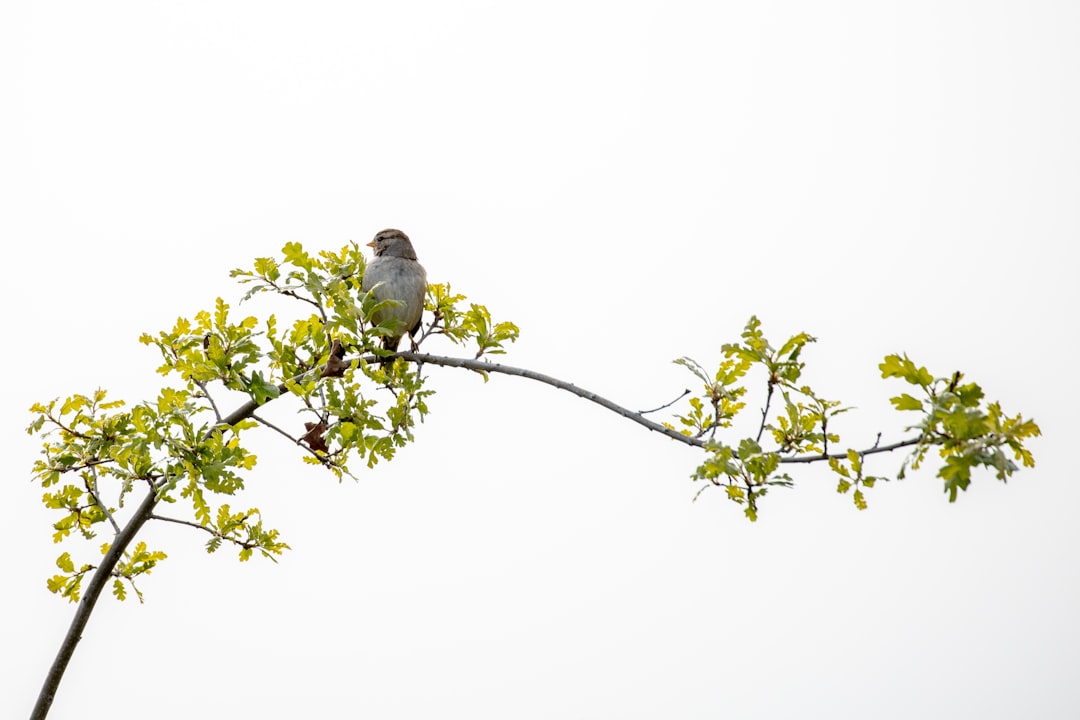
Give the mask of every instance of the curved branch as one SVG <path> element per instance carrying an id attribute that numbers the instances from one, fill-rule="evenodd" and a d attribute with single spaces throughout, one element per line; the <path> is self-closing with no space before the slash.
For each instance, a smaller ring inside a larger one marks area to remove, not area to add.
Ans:
<path id="1" fill-rule="evenodd" d="M 152 518 L 184 524 L 192 524 L 154 515 L 153 511 L 159 500 L 158 492 L 165 479 L 156 483 L 129 519 L 125 527 L 116 534 L 109 550 L 91 577 L 63 642 L 45 680 L 31 716 L 31 720 L 45 720 L 62 677 L 89 618 L 102 591 L 127 547 L 146 522 Z M 455 367 L 486 373 L 496 373 L 526 378 L 560 389 L 594 403 L 650 430 L 692 447 L 706 447 L 706 442 L 645 418 L 642 413 L 630 410 L 593 392 L 550 376 L 526 369 L 481 360 L 440 356 L 416 352 L 399 352 L 382 358 L 367 354 L 360 359 L 368 362 L 384 361 L 398 357 L 414 362 L 447 367 Z M 261 405 L 254 400 L 249 400 L 219 421 L 211 430 L 233 425 L 251 417 Z M 891 451 L 922 442 L 921 436 L 884 446 L 875 446 L 859 453 L 865 455 Z M 846 453 L 781 458 L 780 463 L 812 463 L 834 458 L 846 458 Z M 321 372 L 324 368 L 320 367 L 303 373 L 292 380 L 297 381 L 314 372 Z M 279 396 L 288 394 L 288 386 L 283 382 L 278 384 Z M 271 402 L 274 398 L 268 398 L 264 404 Z"/>
<path id="2" fill-rule="evenodd" d="M 399 352 L 393 356 L 434 365 L 464 368 L 477 371 L 499 373 L 538 381 L 566 391 L 604 407 L 651 430 L 658 432 L 687 445 L 695 447 L 704 447 L 706 442 L 696 437 L 689 436 L 645 418 L 642 413 L 632 411 L 592 392 L 555 378 L 531 370 L 473 359 L 456 358 L 409 352 Z M 786 457 L 781 458 L 779 462 L 788 464 L 821 462 L 830 459 L 846 459 L 847 452 Z M 918 444 L 923 438 L 919 436 L 882 446 L 876 444 L 872 447 L 858 452 L 863 456 L 891 451 Z"/>
<path id="3" fill-rule="evenodd" d="M 685 444 L 698 447 L 704 447 L 704 441 L 684 435 L 676 430 L 672 429 L 648 419 L 641 414 L 619 405 L 595 393 L 572 384 L 547 375 L 526 369 L 479 360 L 431 355 L 426 353 L 406 352 L 399 352 L 390 357 L 401 357 L 407 360 L 434 365 L 463 368 L 481 372 L 490 372 L 526 378 L 566 391 L 597 404 L 650 430 L 660 433 Z"/>

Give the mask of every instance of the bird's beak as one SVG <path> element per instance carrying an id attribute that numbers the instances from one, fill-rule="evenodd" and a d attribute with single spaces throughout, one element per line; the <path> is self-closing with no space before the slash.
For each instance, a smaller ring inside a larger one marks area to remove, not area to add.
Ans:
<path id="1" fill-rule="evenodd" d="M 373 248 L 375 247 L 375 240 L 373 240 L 366 244 L 366 246 Z"/>

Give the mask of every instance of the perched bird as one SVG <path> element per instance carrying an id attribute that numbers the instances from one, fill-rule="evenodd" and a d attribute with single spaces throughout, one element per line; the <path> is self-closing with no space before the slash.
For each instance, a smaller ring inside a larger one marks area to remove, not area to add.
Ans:
<path id="1" fill-rule="evenodd" d="M 398 303 L 380 308 L 373 313 L 372 320 L 376 325 L 392 320 L 393 334 L 382 337 L 382 347 L 388 351 L 395 352 L 403 335 L 409 333 L 413 351 L 416 350 L 415 336 L 420 329 L 427 285 L 425 269 L 417 262 L 417 256 L 409 239 L 401 230 L 387 229 L 378 232 L 368 246 L 373 248 L 374 257 L 366 266 L 361 286 L 363 292 L 371 292 L 378 303 L 393 299 Z"/>

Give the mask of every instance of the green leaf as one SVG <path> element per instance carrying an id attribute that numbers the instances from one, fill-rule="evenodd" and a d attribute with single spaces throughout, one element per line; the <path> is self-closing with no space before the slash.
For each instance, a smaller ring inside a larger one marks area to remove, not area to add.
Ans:
<path id="1" fill-rule="evenodd" d="M 281 394 L 277 384 L 265 379 L 259 371 L 254 371 L 248 385 L 250 393 L 255 402 L 260 405 L 265 404 L 268 400 L 275 399 Z"/>
<path id="2" fill-rule="evenodd" d="M 57 567 L 66 573 L 74 573 L 74 564 L 69 553 L 65 552 L 57 558 L 56 563 Z"/>
<path id="3" fill-rule="evenodd" d="M 311 270 L 313 266 L 313 262 L 309 255 L 305 252 L 301 244 L 296 242 L 288 242 L 282 249 L 286 262 L 304 269 Z"/>
<path id="4" fill-rule="evenodd" d="M 923 411 L 923 402 L 906 393 L 889 399 L 896 409 L 902 411 L 906 410 Z"/>
<path id="5" fill-rule="evenodd" d="M 848 461 L 851 463 L 852 471 L 859 475 L 861 474 L 862 465 L 861 461 L 861 457 L 858 452 L 852 449 L 847 449 L 847 455 Z"/>
<path id="6" fill-rule="evenodd" d="M 674 364 L 680 365 L 685 367 L 704 383 L 710 385 L 711 381 L 704 369 L 695 361 L 693 359 L 686 357 L 682 357 L 673 361 Z"/>
<path id="7" fill-rule="evenodd" d="M 970 483 L 971 471 L 974 461 L 973 457 L 952 455 L 946 458 L 946 464 L 939 469 L 938 476 L 944 480 L 944 489 L 948 494 L 950 503 L 956 501 L 958 491 L 965 491 Z"/>
<path id="8" fill-rule="evenodd" d="M 883 378 L 900 377 L 912 384 L 927 388 L 933 383 L 933 377 L 925 367 L 918 367 L 906 356 L 893 355 L 886 356 L 883 362 L 878 365 Z"/>

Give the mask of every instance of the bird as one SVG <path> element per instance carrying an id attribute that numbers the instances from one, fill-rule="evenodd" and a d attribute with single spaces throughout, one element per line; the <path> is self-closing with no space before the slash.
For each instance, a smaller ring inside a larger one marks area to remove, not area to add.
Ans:
<path id="1" fill-rule="evenodd" d="M 381 337 L 382 348 L 395 353 L 402 337 L 408 331 L 413 352 L 417 349 L 415 338 L 420 329 L 427 284 L 425 268 L 417 261 L 417 256 L 410 240 L 404 232 L 396 229 L 386 229 L 377 233 L 374 238 L 367 246 L 373 248 L 374 257 L 366 266 L 361 285 L 362 292 L 370 292 L 378 303 L 397 301 L 374 310 L 371 320 L 376 326 L 391 320 L 392 334 Z"/>

